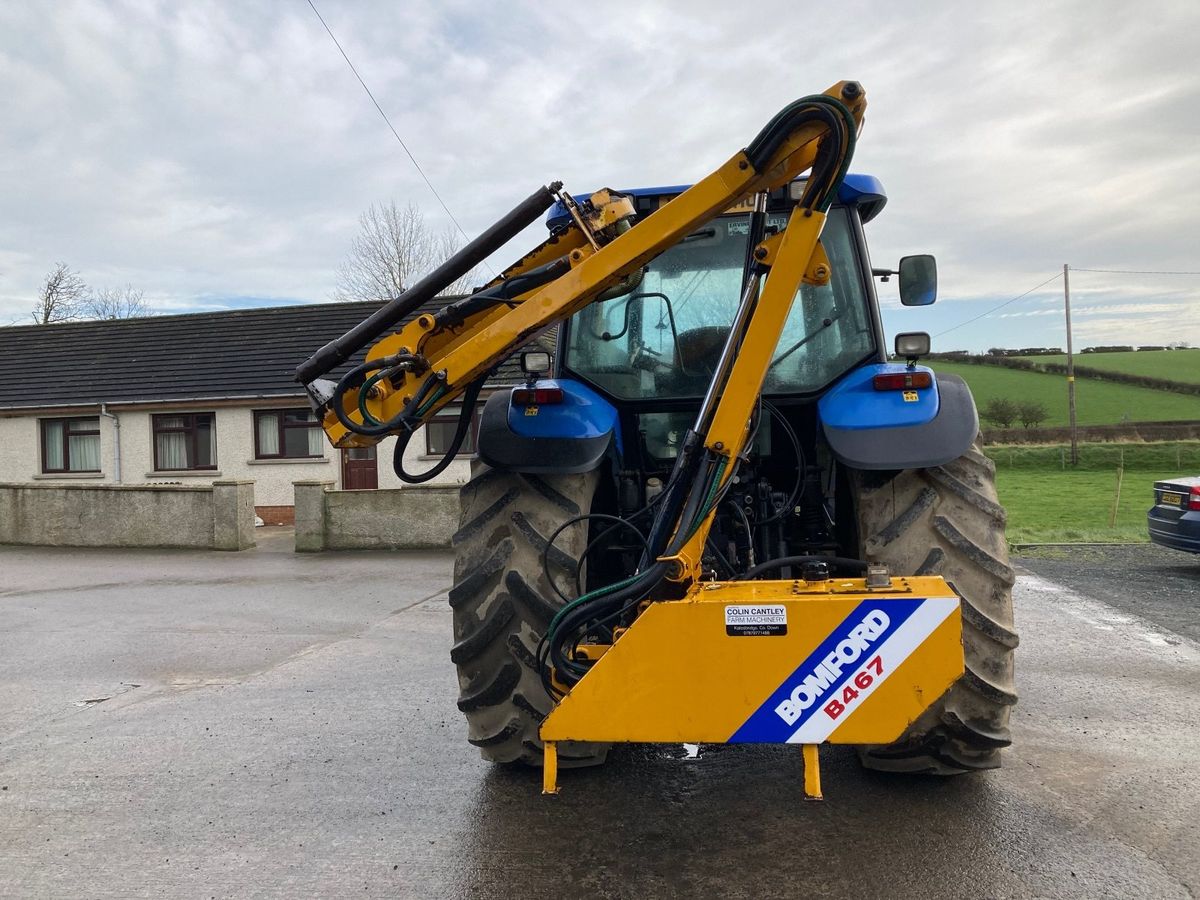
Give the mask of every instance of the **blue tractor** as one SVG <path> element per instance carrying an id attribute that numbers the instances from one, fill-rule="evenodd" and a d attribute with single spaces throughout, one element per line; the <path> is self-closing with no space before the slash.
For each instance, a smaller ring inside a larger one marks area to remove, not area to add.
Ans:
<path id="1" fill-rule="evenodd" d="M 487 375 L 520 347 L 527 383 L 490 395 L 481 413 L 473 478 L 462 489 L 453 589 L 454 649 L 469 740 L 490 760 L 544 765 L 546 790 L 554 792 L 556 766 L 600 763 L 611 741 L 801 742 L 811 764 L 821 742 L 854 744 L 867 766 L 893 771 L 952 774 L 996 766 L 1009 736 L 1015 646 L 1004 511 L 997 501 L 993 466 L 978 448 L 978 413 L 965 383 L 917 364 L 930 346 L 925 333 L 898 334 L 892 363 L 875 292 L 876 279 L 897 276 L 902 303 L 923 307 L 936 299 L 936 270 L 931 256 L 906 256 L 894 271 L 871 268 L 863 230 L 887 202 L 877 179 L 847 173 L 866 105 L 861 85 L 847 80 L 783 108 L 748 145 L 695 185 L 594 193 L 578 201 L 555 183 L 540 189 L 430 274 L 297 369 L 336 447 L 367 446 L 394 434 L 396 473 L 407 481 L 425 481 L 442 472 L 462 447 Z M 547 212 L 547 240 L 476 290 L 435 312 L 416 313 L 441 290 Z M 447 455 L 425 473 L 406 472 L 403 449 L 417 430 L 455 402 L 461 412 Z M 361 363 L 323 380 L 377 338 Z M 701 714 L 677 715 L 680 691 Z"/>
<path id="2" fill-rule="evenodd" d="M 999 750 L 1008 744 L 1015 646 L 1004 511 L 997 501 L 993 464 L 979 449 L 977 411 L 965 382 L 915 363 L 929 349 L 927 334 L 898 334 L 891 363 L 875 290 L 876 278 L 898 277 L 902 303 L 920 306 L 934 302 L 937 280 L 931 256 L 905 257 L 896 271 L 872 269 L 863 229 L 887 204 L 877 178 L 850 174 L 843 181 L 821 237 L 833 275 L 826 286 L 802 286 L 767 371 L 754 443 L 715 515 L 704 558 L 713 578 L 726 579 L 767 570 L 785 579 L 882 563 L 895 573 L 944 575 L 963 597 L 966 674 L 895 744 L 861 748 L 864 765 L 892 771 L 950 774 L 998 766 Z M 539 674 L 538 644 L 559 605 L 631 572 L 644 548 L 655 498 L 661 495 L 713 375 L 737 311 L 754 227 L 754 210 L 742 206 L 717 217 L 647 264 L 637 281 L 582 309 L 558 328 L 553 353 L 525 352 L 529 384 L 492 395 L 481 414 L 475 475 L 464 489 L 452 602 L 456 617 L 455 661 L 472 742 L 492 761 L 540 763 L 538 725 L 552 702 Z M 805 184 L 799 181 L 770 194 L 762 226 L 768 234 L 783 227 Z M 637 205 L 637 228 L 686 186 L 621 191 Z M 597 763 L 607 751 L 603 745 L 578 744 L 560 752 L 563 765 Z M 571 221 L 561 202 L 546 217 L 551 232 Z"/>

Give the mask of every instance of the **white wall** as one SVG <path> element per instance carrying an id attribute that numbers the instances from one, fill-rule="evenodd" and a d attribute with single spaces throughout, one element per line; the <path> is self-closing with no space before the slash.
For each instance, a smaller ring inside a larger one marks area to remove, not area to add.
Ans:
<path id="1" fill-rule="evenodd" d="M 292 506 L 294 480 L 325 479 L 341 487 L 340 452 L 324 442 L 321 460 L 254 460 L 253 410 L 288 407 L 265 402 L 245 407 L 181 408 L 161 407 L 120 411 L 121 483 L 129 485 L 178 483 L 186 485 L 203 485 L 219 479 L 253 479 L 256 506 Z M 41 475 L 39 415 L 0 418 L 0 482 L 74 482 L 113 483 L 113 425 L 111 419 L 100 417 L 102 474 Z M 196 472 L 154 472 L 151 415 L 174 412 L 199 412 L 214 411 L 217 435 L 217 471 Z M 405 486 L 394 473 L 392 465 L 394 438 L 388 438 L 377 446 L 378 487 L 396 488 Z M 428 470 L 438 459 L 426 457 L 424 431 L 416 432 L 405 453 L 405 468 L 412 473 Z M 470 478 L 470 461 L 465 457 L 454 462 L 432 484 L 461 484 Z"/>
<path id="2" fill-rule="evenodd" d="M 101 463 L 102 473 L 75 473 L 55 475 L 42 475 L 42 467 L 39 416 L 19 416 L 0 418 L 0 482 L 21 483 L 25 482 L 74 483 L 82 481 L 96 483 L 111 483 L 113 464 L 113 426 L 110 419 L 100 416 Z"/>

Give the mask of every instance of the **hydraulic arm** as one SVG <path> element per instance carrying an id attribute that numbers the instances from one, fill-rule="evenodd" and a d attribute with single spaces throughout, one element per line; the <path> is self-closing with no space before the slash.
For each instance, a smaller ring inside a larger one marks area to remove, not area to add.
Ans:
<path id="1" fill-rule="evenodd" d="M 646 263 L 733 205 L 789 183 L 811 168 L 813 172 L 785 232 L 763 239 L 763 216 L 757 214 L 743 296 L 716 373 L 661 507 L 651 546 L 668 553 L 662 564 L 676 581 L 695 579 L 713 500 L 732 475 L 744 446 L 767 366 L 800 282 L 825 283 L 830 271 L 818 241 L 826 212 L 846 171 L 867 102 L 856 82 L 840 82 L 822 94 L 800 99 L 778 113 L 746 148 L 632 229 L 633 205 L 627 198 L 605 189 L 579 204 L 556 183 L 538 190 L 499 222 L 432 273 L 347 334 L 327 345 L 297 369 L 335 447 L 365 446 L 397 434 L 396 467 L 403 479 L 417 482 L 435 476 L 452 459 L 466 432 L 471 408 L 487 374 L 523 342 L 599 298 L 631 288 Z M 369 344 L 544 213 L 557 198 L 568 207 L 572 221 L 476 292 L 438 312 L 422 315 L 370 347 L 364 363 L 351 368 L 335 383 L 320 378 Z M 446 406 L 461 399 L 464 413 L 450 454 L 430 471 L 414 475 L 402 470 L 402 455 L 409 436 Z"/>

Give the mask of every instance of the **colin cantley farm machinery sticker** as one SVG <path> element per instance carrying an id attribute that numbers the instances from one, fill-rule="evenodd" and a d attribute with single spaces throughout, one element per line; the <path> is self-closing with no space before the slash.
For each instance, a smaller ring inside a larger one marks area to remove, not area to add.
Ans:
<path id="1" fill-rule="evenodd" d="M 787 606 L 780 604 L 759 605 L 751 604 L 725 606 L 725 622 L 727 636 L 767 636 L 787 634 Z"/>

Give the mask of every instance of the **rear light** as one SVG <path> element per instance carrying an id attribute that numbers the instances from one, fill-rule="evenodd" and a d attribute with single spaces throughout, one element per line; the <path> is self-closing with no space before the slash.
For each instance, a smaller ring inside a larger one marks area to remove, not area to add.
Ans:
<path id="1" fill-rule="evenodd" d="M 512 403 L 517 406 L 534 406 L 559 404 L 563 401 L 564 395 L 563 389 L 559 387 L 532 387 L 530 388 L 515 388 L 512 393 Z"/>
<path id="2" fill-rule="evenodd" d="M 896 390 L 906 390 L 928 388 L 932 386 L 932 375 L 927 372 L 903 372 L 874 375 L 873 382 L 874 388 L 879 391 Z"/>
<path id="3" fill-rule="evenodd" d="M 1190 511 L 1200 511 L 1200 485 L 1196 486 L 1192 486 L 1189 494 L 1187 508 Z"/>

